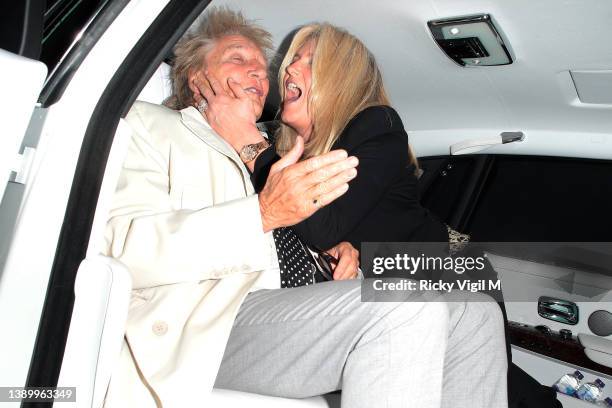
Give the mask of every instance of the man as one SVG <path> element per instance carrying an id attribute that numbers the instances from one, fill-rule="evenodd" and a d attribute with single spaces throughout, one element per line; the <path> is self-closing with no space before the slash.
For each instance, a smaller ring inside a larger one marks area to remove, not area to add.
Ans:
<path id="1" fill-rule="evenodd" d="M 252 153 L 239 156 L 215 133 L 194 106 L 192 82 L 206 72 L 227 90 L 239 82 L 252 102 L 245 113 L 260 116 L 268 89 L 267 66 L 263 51 L 270 45 L 270 34 L 246 21 L 240 14 L 221 9 L 214 11 L 177 45 L 173 71 L 174 97 L 170 104 L 180 112 L 149 104 L 135 104 L 127 118 L 133 129 L 132 142 L 121 174 L 107 230 L 107 253 L 125 263 L 133 274 L 134 290 L 120 363 L 114 373 L 106 402 L 107 406 L 205 406 L 213 384 L 219 387 L 287 397 L 302 397 L 342 389 L 344 407 L 404 406 L 437 407 L 441 404 L 458 407 L 506 407 L 505 362 L 500 312 L 495 304 L 458 302 L 453 307 L 433 302 L 361 303 L 359 281 L 349 280 L 282 289 L 274 243 L 270 231 L 295 224 L 344 193 L 358 163 L 339 151 L 298 163 L 302 142 L 273 167 L 262 193 L 254 195 L 245 164 L 252 160 Z M 334 251 L 344 259 L 354 258 L 354 249 L 342 247 Z M 344 261 L 342 268 L 355 270 L 351 261 Z M 246 151 L 256 152 L 260 147 L 250 146 Z"/>
<path id="2" fill-rule="evenodd" d="M 279 288 L 280 282 L 275 246 L 269 231 L 299 222 L 346 190 L 350 170 L 358 164 L 343 152 L 335 152 L 319 159 L 288 166 L 300 157 L 299 147 L 277 168 L 266 192 L 255 196 L 246 170 L 240 158 L 216 135 L 193 107 L 176 112 L 157 105 L 136 103 L 126 118 L 134 133 L 118 184 L 107 228 L 107 254 L 123 262 L 131 272 L 134 290 L 120 365 L 114 375 L 107 400 L 107 405 L 146 406 L 158 400 L 170 406 L 186 404 L 194 397 L 177 390 L 202 389 L 203 384 L 212 387 L 235 314 L 247 293 L 257 287 Z M 255 100 L 259 116 L 268 90 L 267 65 L 260 46 L 248 38 L 264 43 L 269 36 L 245 25 L 242 36 L 228 36 L 230 42 L 221 46 L 235 51 L 248 58 L 249 64 L 233 64 L 239 69 L 231 70 L 252 78 L 259 92 Z M 348 277 L 355 273 L 357 258 L 354 248 L 344 244 L 332 250 L 341 260 L 336 272 Z M 226 62 L 216 61 L 210 65 L 219 66 Z"/>

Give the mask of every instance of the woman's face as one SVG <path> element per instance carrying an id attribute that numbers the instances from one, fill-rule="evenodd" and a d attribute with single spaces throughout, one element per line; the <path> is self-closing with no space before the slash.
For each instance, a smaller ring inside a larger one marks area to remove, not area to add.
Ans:
<path id="1" fill-rule="evenodd" d="M 307 141 L 312 130 L 312 120 L 308 108 L 308 103 L 311 87 L 312 63 L 312 58 L 315 46 L 313 41 L 309 41 L 302 46 L 296 53 L 292 61 L 287 67 L 284 74 L 283 83 L 285 91 L 284 99 L 282 103 L 282 113 L 281 118 L 283 122 L 291 127 Z"/>

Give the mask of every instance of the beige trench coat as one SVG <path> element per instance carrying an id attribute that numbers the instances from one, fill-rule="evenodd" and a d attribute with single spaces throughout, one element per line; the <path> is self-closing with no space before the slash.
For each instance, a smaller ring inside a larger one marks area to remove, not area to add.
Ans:
<path id="1" fill-rule="evenodd" d="M 115 194 L 106 232 L 106 254 L 119 260 L 130 269 L 134 286 L 126 329 L 126 340 L 106 398 L 106 406 L 146 407 L 160 405 L 167 407 L 204 406 L 214 382 L 231 328 L 240 305 L 247 293 L 257 288 L 278 288 L 280 283 L 275 246 L 270 233 L 263 234 L 258 202 L 245 167 L 233 149 L 214 132 L 194 107 L 177 112 L 154 104 L 136 102 L 126 119 L 134 131 Z"/>

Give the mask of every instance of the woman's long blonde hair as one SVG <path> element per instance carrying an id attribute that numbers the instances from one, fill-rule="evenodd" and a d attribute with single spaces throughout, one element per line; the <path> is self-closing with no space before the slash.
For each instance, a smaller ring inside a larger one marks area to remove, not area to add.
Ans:
<path id="1" fill-rule="evenodd" d="M 314 41 L 314 50 L 312 58 L 312 74 L 310 94 L 308 101 L 308 111 L 312 119 L 313 127 L 310 137 L 305 146 L 304 158 L 310 157 L 328 152 L 352 118 L 367 107 L 379 105 L 391 105 L 384 86 L 382 76 L 374 57 L 361 41 L 346 31 L 327 23 L 305 25 L 296 33 L 279 69 L 279 79 L 281 100 L 285 98 L 284 75 L 288 66 L 292 63 L 294 56 L 301 47 L 310 41 Z M 282 124 L 277 133 L 277 152 L 282 155 L 294 145 L 297 132 L 288 125 Z M 410 162 L 416 164 L 414 156 L 410 151 Z"/>

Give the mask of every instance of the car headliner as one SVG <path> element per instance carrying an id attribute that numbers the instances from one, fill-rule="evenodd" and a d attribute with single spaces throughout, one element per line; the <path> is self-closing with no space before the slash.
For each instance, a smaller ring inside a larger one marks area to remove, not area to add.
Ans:
<path id="1" fill-rule="evenodd" d="M 255 19 L 272 33 L 277 47 L 297 26 L 314 21 L 327 21 L 345 28 L 363 40 L 375 55 L 381 67 L 393 104 L 400 113 L 418 156 L 447 154 L 450 144 L 470 138 L 495 136 L 504 131 L 523 131 L 526 135 L 526 142 L 487 149 L 490 153 L 535 154 L 612 159 L 612 47 L 608 41 L 612 12 L 612 3 L 608 0 L 540 0 L 536 2 L 525 0 L 414 0 L 408 1 L 384 0 L 372 2 L 351 0 L 337 1 L 222 0 L 214 1 L 210 5 L 226 5 L 242 11 L 249 18 Z M 515 61 L 510 66 L 461 68 L 444 55 L 433 40 L 427 26 L 428 20 L 470 15 L 489 12 L 507 42 Z M 595 79 L 594 87 L 610 88 L 607 104 L 582 103 L 569 70 L 574 71 L 605 71 Z M 271 103 L 276 103 L 278 96 L 270 96 Z"/>

